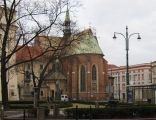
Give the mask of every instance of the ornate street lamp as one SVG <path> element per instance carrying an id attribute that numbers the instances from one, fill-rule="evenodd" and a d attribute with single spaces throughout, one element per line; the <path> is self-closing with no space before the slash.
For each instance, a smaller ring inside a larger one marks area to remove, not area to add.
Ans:
<path id="1" fill-rule="evenodd" d="M 116 36 L 116 34 L 122 35 L 124 37 L 126 44 L 126 88 L 127 102 L 132 102 L 130 101 L 129 100 L 130 95 L 129 97 L 130 94 L 130 91 L 128 86 L 129 84 L 129 58 L 128 54 L 129 48 L 129 38 L 130 40 L 131 36 L 136 35 L 138 35 L 137 39 L 141 39 L 140 34 L 138 33 L 133 33 L 129 34 L 128 31 L 128 26 L 126 26 L 126 34 L 125 35 L 121 33 L 117 32 L 114 32 L 113 40 L 114 39 L 118 38 Z"/>

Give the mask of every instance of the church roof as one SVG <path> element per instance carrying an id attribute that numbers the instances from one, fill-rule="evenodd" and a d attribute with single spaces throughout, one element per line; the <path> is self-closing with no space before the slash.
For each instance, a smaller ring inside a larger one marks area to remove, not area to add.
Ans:
<path id="1" fill-rule="evenodd" d="M 94 36 L 91 30 L 92 29 L 87 29 L 76 35 L 77 39 L 75 39 L 75 41 L 66 49 L 66 53 L 65 56 L 68 56 L 78 54 L 99 54 L 103 55 L 103 53 L 98 43 L 96 36 Z"/>
<path id="2" fill-rule="evenodd" d="M 29 60 L 37 57 L 42 55 L 43 51 L 43 49 L 39 46 L 29 46 L 21 47 L 23 46 L 18 46 L 17 49 L 18 51 L 16 53 L 16 60 L 19 61 Z"/>
<path id="3" fill-rule="evenodd" d="M 70 22 L 70 17 L 68 7 L 67 9 L 65 18 L 65 22 Z"/>
<path id="4" fill-rule="evenodd" d="M 71 35 L 69 41 L 72 41 L 71 44 L 62 50 L 62 54 L 65 56 L 77 55 L 82 54 L 96 54 L 103 55 L 103 53 L 98 43 L 96 36 L 94 36 L 91 30 L 92 29 L 87 29 L 75 35 Z M 38 56 L 44 52 L 44 48 L 46 50 L 51 44 L 52 48 L 58 48 L 59 45 L 61 49 L 61 47 L 65 42 L 63 38 L 63 37 L 44 36 L 38 36 L 35 41 L 35 42 L 34 46 L 28 46 L 24 47 L 17 52 L 16 55 L 17 60 L 27 60 L 31 58 L 29 57 L 36 58 L 34 57 Z M 21 47 L 20 45 L 18 48 Z M 31 56 L 30 54 L 31 52 Z"/>
<path id="5" fill-rule="evenodd" d="M 87 29 L 83 31 L 78 33 L 78 34 L 71 35 L 69 39 L 69 40 L 66 41 L 63 37 L 59 37 L 47 36 L 46 37 L 42 36 L 38 36 L 38 37 L 35 42 L 36 43 L 41 46 L 47 48 L 45 47 L 49 46 L 49 44 L 53 46 L 53 47 L 56 46 L 58 47 L 64 45 L 64 42 L 68 42 L 70 43 L 71 41 L 71 44 L 67 44 L 66 48 L 63 49 L 62 52 L 63 55 L 66 56 L 76 55 L 81 54 L 98 54 L 103 55 L 103 53 L 98 43 L 98 41 L 96 37 L 97 36 L 94 36 L 91 29 Z"/>

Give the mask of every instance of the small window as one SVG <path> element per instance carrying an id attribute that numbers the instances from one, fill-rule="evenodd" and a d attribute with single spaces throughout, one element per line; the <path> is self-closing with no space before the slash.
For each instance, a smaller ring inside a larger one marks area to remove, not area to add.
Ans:
<path id="1" fill-rule="evenodd" d="M 97 72 L 96 67 L 97 66 L 93 65 L 92 70 L 92 80 L 97 80 Z"/>
<path id="2" fill-rule="evenodd" d="M 25 71 L 25 78 L 26 80 L 30 80 L 31 76 L 29 72 L 30 71 Z"/>
<path id="3" fill-rule="evenodd" d="M 43 91 L 41 91 L 41 96 L 43 96 Z"/>
<path id="4" fill-rule="evenodd" d="M 85 78 L 86 76 L 85 77 L 86 70 L 85 72 L 85 67 L 82 65 L 80 69 L 80 91 L 83 92 L 85 91 L 86 87 L 86 82 Z"/>
<path id="5" fill-rule="evenodd" d="M 125 99 L 125 93 L 122 93 L 123 99 Z"/>
<path id="6" fill-rule="evenodd" d="M 10 91 L 10 96 L 15 96 L 14 90 L 12 88 Z"/>
<path id="7" fill-rule="evenodd" d="M 13 90 L 11 93 L 11 96 L 14 96 L 15 95 Z"/>

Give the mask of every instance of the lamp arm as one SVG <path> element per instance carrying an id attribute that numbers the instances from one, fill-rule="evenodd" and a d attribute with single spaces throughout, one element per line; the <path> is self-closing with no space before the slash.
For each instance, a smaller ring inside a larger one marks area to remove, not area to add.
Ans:
<path id="1" fill-rule="evenodd" d="M 118 34 L 121 35 L 126 39 L 125 35 L 121 33 L 117 32 L 114 32 L 114 34 Z"/>
<path id="2" fill-rule="evenodd" d="M 131 33 L 128 38 L 128 39 L 132 38 L 130 37 L 137 34 L 138 36 L 139 34 L 139 33 Z"/>

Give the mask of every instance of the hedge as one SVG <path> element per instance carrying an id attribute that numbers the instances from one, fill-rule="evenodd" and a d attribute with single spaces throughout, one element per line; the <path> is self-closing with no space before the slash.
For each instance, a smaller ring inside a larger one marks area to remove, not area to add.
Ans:
<path id="1" fill-rule="evenodd" d="M 9 101 L 9 108 L 12 109 L 26 109 L 33 108 L 33 101 Z M 52 109 L 54 104 L 58 106 L 60 108 L 72 107 L 74 105 L 70 102 L 63 102 L 59 101 L 61 102 L 57 101 L 56 102 L 52 102 L 50 105 Z M 40 107 L 48 107 L 48 106 L 47 102 L 43 101 L 40 101 L 39 104 Z"/>
<path id="2" fill-rule="evenodd" d="M 76 118 L 84 119 L 86 118 L 90 118 L 90 117 L 94 119 L 104 119 L 121 118 L 138 118 L 136 117 L 145 118 L 149 117 L 151 118 L 156 117 L 156 107 L 154 106 L 133 106 L 129 107 L 117 107 L 101 108 L 78 108 L 66 109 L 65 111 L 67 118 L 73 119 Z"/>

